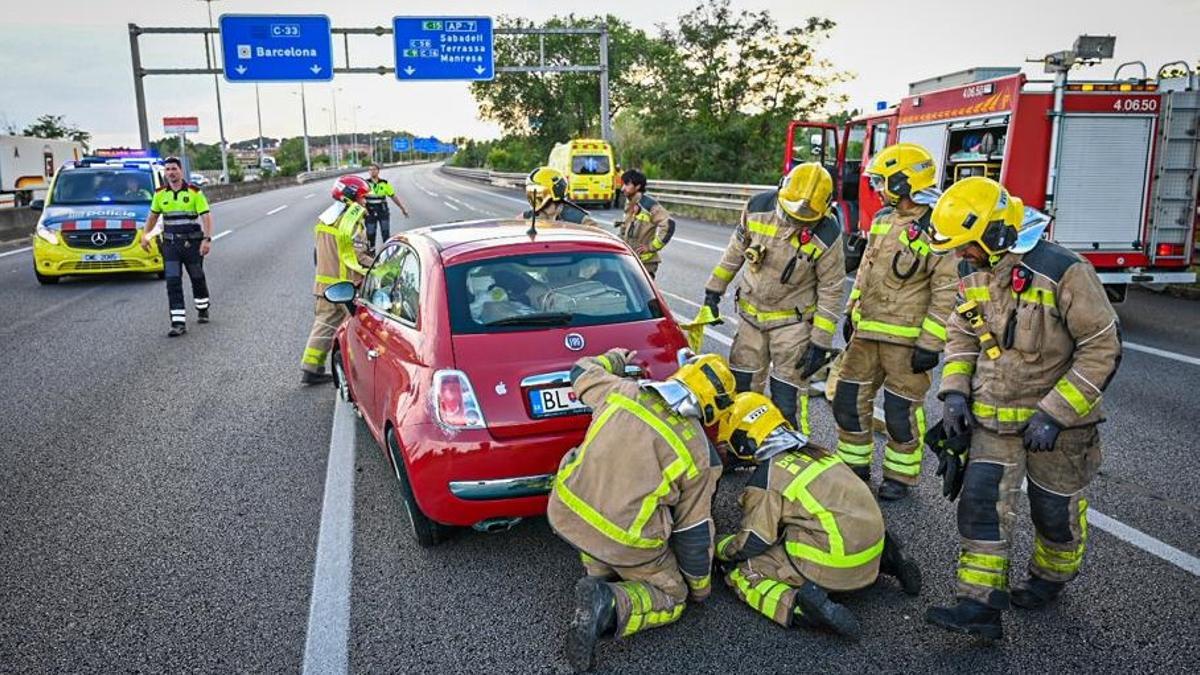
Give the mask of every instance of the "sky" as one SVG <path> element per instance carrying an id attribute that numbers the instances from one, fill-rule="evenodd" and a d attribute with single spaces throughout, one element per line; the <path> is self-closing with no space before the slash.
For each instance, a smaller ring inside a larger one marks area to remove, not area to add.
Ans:
<path id="1" fill-rule="evenodd" d="M 782 27 L 798 25 L 813 14 L 833 19 L 838 24 L 818 53 L 854 76 L 840 87 L 852 108 L 873 109 L 877 100 L 893 103 L 906 94 L 908 82 L 975 66 L 1025 66 L 1027 73 L 1040 77 L 1041 65 L 1021 63 L 1069 47 L 1080 33 L 1117 35 L 1114 60 L 1080 73 L 1080 77 L 1109 78 L 1118 62 L 1142 59 L 1153 73 L 1162 63 L 1182 59 L 1194 64 L 1200 61 L 1200 0 L 1092 0 L 1008 0 L 1004 2 L 916 0 L 900 3 L 879 0 L 775 1 L 733 0 L 735 9 L 769 10 Z M 139 144 L 127 25 L 204 27 L 209 24 L 204 0 L 48 0 L 40 13 L 33 6 L 0 22 L 0 128 L 10 124 L 22 128 L 40 114 L 58 114 L 94 135 L 93 147 Z M 480 119 L 466 82 L 400 83 L 393 75 L 338 75 L 333 83 L 306 85 L 309 132 L 329 133 L 335 101 L 339 132 L 400 127 L 425 136 L 492 138 L 501 134 L 497 125 Z M 693 8 L 698 0 L 611 0 L 497 1 L 444 0 L 438 3 L 361 0 L 354 2 L 215 0 L 212 4 L 214 20 L 222 13 L 316 13 L 329 15 L 335 28 L 389 25 L 394 14 L 513 15 L 540 21 L 557 14 L 593 15 L 601 7 L 653 33 L 658 25 L 674 27 L 679 16 Z M 145 86 L 151 138 L 163 137 L 162 116 L 195 115 L 201 119 L 196 141 L 213 142 L 219 137 L 212 76 L 147 76 Z M 263 135 L 276 137 L 300 135 L 302 127 L 298 84 L 265 84 L 260 87 Z M 205 58 L 202 37 L 193 35 L 143 36 L 141 46 L 144 67 L 203 67 Z M 231 142 L 258 136 L 254 85 L 226 83 L 220 83 L 227 139 Z M 353 36 L 350 45 L 353 65 L 393 65 L 390 36 Z M 343 65 L 339 43 L 335 65 Z"/>

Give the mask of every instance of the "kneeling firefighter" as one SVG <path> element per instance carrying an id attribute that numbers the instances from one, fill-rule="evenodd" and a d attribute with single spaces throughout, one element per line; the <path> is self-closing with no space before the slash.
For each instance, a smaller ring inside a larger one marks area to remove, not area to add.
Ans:
<path id="1" fill-rule="evenodd" d="M 870 490 L 841 459 L 824 448 L 810 444 L 804 435 L 795 431 L 765 395 L 752 392 L 739 394 L 731 408 L 720 420 L 718 442 L 728 442 L 732 456 L 757 465 L 739 499 L 742 515 L 739 532 L 718 537 L 716 554 L 726 571 L 725 581 L 750 607 L 783 626 L 824 627 L 855 640 L 859 633 L 858 622 L 848 609 L 828 598 L 827 591 L 846 592 L 870 586 L 880 573 L 895 577 L 906 594 L 917 595 L 921 586 L 921 572 L 913 561 L 905 557 L 897 540 L 886 532 L 882 515 Z"/>
<path id="2" fill-rule="evenodd" d="M 623 376 L 636 353 L 615 348 L 602 355 L 580 359 L 569 374 L 579 399 L 594 411 L 584 443 L 563 457 L 546 512 L 554 532 L 580 551 L 587 575 L 575 585 L 575 614 L 567 637 L 566 656 L 573 667 L 582 671 L 592 667 L 595 644 L 602 638 L 627 637 L 646 629 L 660 627 L 678 620 L 688 599 L 702 602 L 710 593 L 714 531 L 710 506 L 723 466 L 703 427 L 716 424 L 720 412 L 732 404 L 734 378 L 722 358 L 712 354 L 692 358 L 666 381 L 637 381 Z"/>

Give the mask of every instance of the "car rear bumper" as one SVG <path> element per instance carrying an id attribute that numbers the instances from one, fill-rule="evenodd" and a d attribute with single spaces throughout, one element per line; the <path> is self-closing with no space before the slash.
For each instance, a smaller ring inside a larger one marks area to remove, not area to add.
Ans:
<path id="1" fill-rule="evenodd" d="M 399 439 L 405 455 L 406 468 L 415 497 L 423 512 L 431 519 L 447 525 L 468 526 L 495 518 L 540 516 L 545 513 L 550 488 L 562 456 L 583 440 L 584 430 L 497 440 L 485 431 L 466 431 L 450 434 L 434 423 L 404 426 Z"/>

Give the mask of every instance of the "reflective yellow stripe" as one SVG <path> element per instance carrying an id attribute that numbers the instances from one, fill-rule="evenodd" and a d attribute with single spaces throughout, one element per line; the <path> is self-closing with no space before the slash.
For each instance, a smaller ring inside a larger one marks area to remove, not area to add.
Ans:
<path id="1" fill-rule="evenodd" d="M 605 355 L 602 354 L 595 357 L 595 358 L 604 368 L 604 369 L 610 373 L 614 373 L 614 365 L 610 359 Z"/>
<path id="2" fill-rule="evenodd" d="M 651 248 L 658 251 L 665 247 L 665 243 L 663 242 L 656 236 L 651 243 Z"/>
<path id="3" fill-rule="evenodd" d="M 809 420 L 809 396 L 806 394 L 800 394 L 800 406 L 799 421 L 801 429 L 801 433 L 807 437 L 812 435 Z"/>
<path id="4" fill-rule="evenodd" d="M 754 220 L 748 220 L 747 225 L 749 230 L 752 232 L 772 237 L 776 236 L 778 229 L 777 225 L 762 222 Z"/>
<path id="5" fill-rule="evenodd" d="M 337 278 L 318 274 L 316 277 L 316 282 L 322 284 L 331 285 L 342 281 L 346 281 L 346 279 Z"/>
<path id="6" fill-rule="evenodd" d="M 922 443 L 926 432 L 926 419 L 923 405 L 921 405 L 916 407 L 914 414 L 917 422 L 918 432 L 915 440 Z M 919 451 L 923 454 L 923 446 L 919 446 Z"/>
<path id="7" fill-rule="evenodd" d="M 811 241 L 799 247 L 799 250 L 810 257 L 815 262 L 823 253 L 822 249 L 818 248 L 816 244 L 812 241 Z"/>
<path id="8" fill-rule="evenodd" d="M 920 474 L 922 453 L 921 447 L 920 445 L 911 453 L 904 454 L 896 451 L 890 447 L 885 448 L 884 457 L 884 466 L 898 473 L 909 476 L 916 476 Z"/>
<path id="9" fill-rule="evenodd" d="M 807 485 L 828 469 L 842 463 L 835 457 L 826 457 L 815 461 L 801 472 L 785 489 L 783 494 L 785 498 L 798 501 L 821 522 L 829 542 L 829 552 L 803 543 L 792 541 L 786 542 L 786 550 L 790 556 L 808 560 L 828 567 L 841 568 L 851 568 L 860 566 L 873 560 L 879 556 L 883 549 L 884 541 L 882 537 L 875 544 L 860 552 L 849 554 L 845 552 L 845 544 L 834 515 L 819 503 L 807 490 Z"/>
<path id="10" fill-rule="evenodd" d="M 977 302 L 989 302 L 991 299 L 989 289 L 983 285 L 979 287 L 966 287 L 963 291 L 965 300 L 973 300 Z"/>
<path id="11" fill-rule="evenodd" d="M 711 575 L 705 575 L 704 577 L 697 579 L 685 576 L 685 579 L 692 590 L 702 590 L 709 587 L 711 584 Z"/>
<path id="12" fill-rule="evenodd" d="M 1001 422 L 1024 422 L 1031 418 L 1037 409 L 1025 408 L 1014 408 L 1002 407 L 998 408 L 991 405 L 979 402 L 972 402 L 972 412 L 976 417 L 989 418 L 994 418 Z"/>
<path id="13" fill-rule="evenodd" d="M 739 307 L 744 311 L 759 321 L 771 321 L 796 318 L 800 315 L 794 310 L 771 311 L 767 312 L 761 311 L 748 301 L 739 299 Z"/>
<path id="14" fill-rule="evenodd" d="M 1007 572 L 1009 565 L 1009 560 L 1002 556 L 964 551 L 961 554 L 959 560 L 960 565 L 967 565 L 979 568 L 987 571 L 1002 572 Z"/>
<path id="15" fill-rule="evenodd" d="M 306 348 L 303 353 L 302 362 L 306 364 L 319 366 L 323 364 L 328 351 L 311 348 Z"/>
<path id="16" fill-rule="evenodd" d="M 836 331 L 836 326 L 832 321 L 820 316 L 814 316 L 813 321 L 814 327 L 825 331 L 832 334 Z"/>
<path id="17" fill-rule="evenodd" d="M 1020 294 L 1013 292 L 1011 296 L 1025 302 L 1040 304 L 1050 307 L 1057 307 L 1055 294 L 1051 289 L 1039 287 L 1030 287 Z"/>
<path id="18" fill-rule="evenodd" d="M 881 222 L 876 222 L 871 225 L 869 233 L 871 235 L 881 235 L 886 234 L 891 231 L 892 227 L 891 223 Z"/>
<path id="19" fill-rule="evenodd" d="M 869 466 L 875 449 L 874 444 L 853 444 L 839 441 L 837 448 L 838 455 L 844 462 L 851 466 Z"/>
<path id="20" fill-rule="evenodd" d="M 862 292 L 858 287 L 854 287 L 851 292 L 849 296 L 849 300 L 852 301 L 857 299 L 861 296 Z"/>
<path id="21" fill-rule="evenodd" d="M 905 326 L 895 325 L 877 321 L 869 320 L 861 320 L 856 323 L 856 329 L 865 332 L 875 332 L 907 338 L 916 338 L 920 336 L 921 331 L 920 327 Z"/>
<path id="22" fill-rule="evenodd" d="M 726 560 L 730 557 L 723 551 L 731 542 L 735 540 L 736 535 L 730 534 L 718 540 L 716 546 L 717 559 Z"/>
<path id="23" fill-rule="evenodd" d="M 783 594 L 790 590 L 789 585 L 776 581 L 769 581 L 758 585 L 761 590 L 765 584 L 769 583 L 773 584 L 765 592 L 760 590 L 763 596 L 762 605 L 760 610 L 762 614 L 773 619 L 775 616 L 778 604 Z"/>
<path id="24" fill-rule="evenodd" d="M 1035 547 L 1033 562 L 1036 566 L 1063 574 L 1072 575 L 1076 573 L 1081 565 L 1086 550 L 1087 534 L 1087 514 L 1088 502 L 1082 498 L 1079 503 L 1078 513 L 1080 532 L 1080 542 L 1074 551 L 1059 551 L 1045 547 L 1040 539 L 1035 539 Z"/>
<path id="25" fill-rule="evenodd" d="M 1007 590 L 1008 586 L 1007 574 L 1003 573 L 985 572 L 972 569 L 958 568 L 957 575 L 959 580 L 969 584 L 1002 591 Z"/>
<path id="26" fill-rule="evenodd" d="M 923 321 L 921 327 L 923 330 L 943 341 L 947 340 L 947 332 L 944 326 L 943 326 L 931 317 L 926 317 Z"/>
<path id="27" fill-rule="evenodd" d="M 643 261 L 643 262 L 652 260 L 656 256 L 656 252 L 652 251 L 648 251 L 643 253 L 639 255 L 639 260 Z"/>
<path id="28" fill-rule="evenodd" d="M 1076 413 L 1082 417 L 1087 416 L 1091 411 L 1095 404 L 1089 402 L 1080 390 L 1071 382 L 1064 377 L 1057 382 L 1055 386 L 1055 391 L 1059 393 L 1071 406 Z"/>
<path id="29" fill-rule="evenodd" d="M 959 361 L 954 361 L 945 363 L 943 370 L 943 377 L 954 375 L 964 375 L 969 377 L 973 375 L 975 368 L 974 363 Z"/>
<path id="30" fill-rule="evenodd" d="M 719 266 L 717 266 L 712 270 L 712 275 L 723 281 L 730 282 L 734 277 L 734 273 Z"/>

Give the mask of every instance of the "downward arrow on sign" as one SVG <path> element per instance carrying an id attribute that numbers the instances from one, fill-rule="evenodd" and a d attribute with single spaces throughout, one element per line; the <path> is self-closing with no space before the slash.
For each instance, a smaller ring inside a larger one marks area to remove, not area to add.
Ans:
<path id="1" fill-rule="evenodd" d="M 485 72 L 485 68 L 482 66 L 478 66 L 475 68 L 475 72 L 480 75 L 481 75 Z"/>
<path id="2" fill-rule="evenodd" d="M 317 74 L 322 70 L 320 66 L 315 64 L 310 68 L 310 69 L 313 74 Z"/>
<path id="3" fill-rule="evenodd" d="M 245 66 L 244 65 L 240 65 L 235 68 L 235 69 L 238 74 L 244 74 L 247 70 Z"/>
<path id="4" fill-rule="evenodd" d="M 405 68 L 405 70 L 406 74 L 410 75 L 410 76 L 415 73 L 415 68 L 411 67 L 413 66 L 409 66 Z"/>

